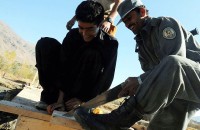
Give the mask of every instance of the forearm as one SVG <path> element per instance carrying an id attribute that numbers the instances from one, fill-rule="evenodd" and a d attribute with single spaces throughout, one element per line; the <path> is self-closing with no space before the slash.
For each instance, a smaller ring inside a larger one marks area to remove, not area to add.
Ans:
<path id="1" fill-rule="evenodd" d="M 115 0 L 115 3 L 109 15 L 107 16 L 110 17 L 112 20 L 113 22 L 118 14 L 117 9 L 120 4 L 122 1 L 123 0 Z"/>
<path id="2" fill-rule="evenodd" d="M 74 15 L 71 20 L 73 20 L 75 23 L 76 17 L 75 15 Z"/>

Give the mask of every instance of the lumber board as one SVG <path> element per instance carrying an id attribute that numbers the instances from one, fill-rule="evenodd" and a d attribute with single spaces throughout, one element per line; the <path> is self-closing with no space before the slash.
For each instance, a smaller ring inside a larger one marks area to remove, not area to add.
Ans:
<path id="1" fill-rule="evenodd" d="M 50 121 L 51 117 L 51 115 L 48 115 L 46 111 L 41 111 L 39 110 L 34 107 L 28 106 L 25 105 L 12 102 L 11 101 L 1 100 L 0 103 L 0 111 L 2 111 L 15 114 L 20 115 L 22 115 L 28 117 L 39 119 L 47 121 Z"/>
<path id="2" fill-rule="evenodd" d="M 82 128 L 79 124 L 79 123 L 75 121 L 73 115 L 67 117 L 62 115 L 67 112 L 62 112 L 58 111 L 53 113 L 58 113 L 51 116 L 45 111 L 39 110 L 35 108 L 35 104 L 40 100 L 40 94 L 42 90 L 41 89 L 25 87 L 12 101 L 1 100 L 0 103 L 0 111 L 16 114 L 18 115 L 18 118 L 15 130 L 53 130 L 57 129 L 68 130 L 82 130 Z"/>
<path id="3" fill-rule="evenodd" d="M 40 120 L 32 118 L 21 116 L 18 118 L 18 120 L 15 130 L 81 130 L 79 129 L 70 128 L 70 126 L 62 126 L 54 124 L 52 124 L 49 122 L 42 120 Z"/>
<path id="4" fill-rule="evenodd" d="M 24 87 L 26 88 L 22 88 L 24 89 L 19 93 L 18 94 L 12 101 L 13 102 L 21 104 L 28 106 L 35 106 L 35 105 L 39 100 L 40 102 L 40 96 L 42 89 L 40 89 L 32 87 Z"/>
<path id="5" fill-rule="evenodd" d="M 69 126 L 73 128 L 82 130 L 82 128 L 78 122 L 77 122 L 72 114 L 68 114 L 65 112 L 57 111 L 55 109 L 51 117 L 50 123 L 53 124 L 54 124 L 66 127 Z"/>

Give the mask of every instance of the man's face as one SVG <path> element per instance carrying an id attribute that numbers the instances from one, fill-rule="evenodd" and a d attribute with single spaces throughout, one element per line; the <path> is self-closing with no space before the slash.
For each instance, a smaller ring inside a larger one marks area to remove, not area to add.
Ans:
<path id="1" fill-rule="evenodd" d="M 78 20 L 79 32 L 82 36 L 85 42 L 89 42 L 96 37 L 99 31 L 99 27 L 96 25 L 92 23 L 88 23 L 79 21 Z"/>
<path id="2" fill-rule="evenodd" d="M 126 27 L 131 30 L 134 34 L 138 34 L 140 31 L 142 27 L 143 23 L 143 21 L 141 15 L 135 11 L 132 11 L 126 15 L 122 20 L 125 24 Z"/>

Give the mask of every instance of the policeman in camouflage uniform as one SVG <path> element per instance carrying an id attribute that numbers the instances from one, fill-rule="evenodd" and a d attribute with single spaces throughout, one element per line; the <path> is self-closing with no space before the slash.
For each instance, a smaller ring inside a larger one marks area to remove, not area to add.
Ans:
<path id="1" fill-rule="evenodd" d="M 194 38 L 192 34 L 184 29 L 178 21 L 169 17 L 162 17 L 154 18 L 148 16 L 148 11 L 140 0 L 126 0 L 119 5 L 118 12 L 121 17 L 119 23 L 123 21 L 126 27 L 132 31 L 135 35 L 136 45 L 136 51 L 138 54 L 140 63 L 144 73 L 137 77 L 128 77 L 122 90 L 119 94 L 119 97 L 126 96 L 131 96 L 128 100 L 117 109 L 108 114 L 96 115 L 88 112 L 85 108 L 81 107 L 77 109 L 74 115 L 81 124 L 85 124 L 86 129 L 88 128 L 98 130 L 115 130 L 124 128 L 128 128 L 143 117 L 144 114 L 155 114 L 147 129 L 150 130 L 185 130 L 191 118 L 200 107 L 200 46 Z"/>

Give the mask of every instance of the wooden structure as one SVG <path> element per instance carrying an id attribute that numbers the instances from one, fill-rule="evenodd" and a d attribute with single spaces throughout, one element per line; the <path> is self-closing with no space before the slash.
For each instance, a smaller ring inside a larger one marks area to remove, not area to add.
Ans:
<path id="1" fill-rule="evenodd" d="M 18 117 L 16 125 L 15 130 L 82 130 L 81 126 L 75 120 L 73 116 L 68 116 L 63 112 L 53 111 L 55 112 L 51 115 L 47 114 L 47 112 L 36 109 L 35 106 L 36 102 L 38 102 L 40 97 L 41 89 L 39 89 L 31 87 L 26 87 L 11 101 L 1 100 L 0 103 L 0 111 L 16 114 L 18 115 Z"/>

